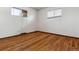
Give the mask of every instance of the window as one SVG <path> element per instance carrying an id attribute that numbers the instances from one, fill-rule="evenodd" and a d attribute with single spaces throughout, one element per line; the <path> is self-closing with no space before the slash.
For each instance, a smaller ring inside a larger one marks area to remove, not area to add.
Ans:
<path id="1" fill-rule="evenodd" d="M 49 11 L 48 10 L 47 17 L 50 18 L 62 16 L 62 9 L 58 9 Z"/>
<path id="2" fill-rule="evenodd" d="M 54 11 L 48 11 L 48 18 L 53 17 L 54 17 Z"/>
<path id="3" fill-rule="evenodd" d="M 11 8 L 11 15 L 16 16 L 21 16 L 22 11 L 18 9 L 14 8 Z"/>
<path id="4" fill-rule="evenodd" d="M 13 7 L 12 9 L 11 7 L 11 15 L 16 16 L 28 17 L 27 16 L 27 11 L 22 9 Z"/>
<path id="5" fill-rule="evenodd" d="M 60 9 L 56 10 L 54 10 L 54 16 L 62 16 L 62 10 Z"/>
<path id="6" fill-rule="evenodd" d="M 26 10 L 22 10 L 22 16 L 25 17 L 27 16 L 27 11 Z"/>

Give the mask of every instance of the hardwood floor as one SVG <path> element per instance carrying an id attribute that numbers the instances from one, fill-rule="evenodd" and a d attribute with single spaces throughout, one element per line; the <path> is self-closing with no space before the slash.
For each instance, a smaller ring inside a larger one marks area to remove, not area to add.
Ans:
<path id="1" fill-rule="evenodd" d="M 79 51 L 79 39 L 77 38 L 73 38 L 65 36 L 57 35 L 48 33 L 40 32 L 32 32 L 34 33 L 22 34 L 17 36 L 6 38 L 0 39 L 0 51 Z"/>

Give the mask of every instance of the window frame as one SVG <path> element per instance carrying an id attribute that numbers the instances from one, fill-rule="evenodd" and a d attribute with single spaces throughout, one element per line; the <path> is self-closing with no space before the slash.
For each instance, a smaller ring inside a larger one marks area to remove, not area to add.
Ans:
<path id="1" fill-rule="evenodd" d="M 11 15 L 14 16 L 21 16 L 22 12 L 20 9 L 12 7 L 11 10 Z"/>
<path id="2" fill-rule="evenodd" d="M 47 17 L 48 19 L 60 17 L 62 16 L 62 9 L 51 9 L 53 10 L 48 10 L 47 15 Z M 56 17 L 56 10 L 57 12 L 60 11 L 60 15 L 57 15 Z M 50 13 L 53 12 L 53 17 L 52 14 L 49 18 L 48 13 Z"/>

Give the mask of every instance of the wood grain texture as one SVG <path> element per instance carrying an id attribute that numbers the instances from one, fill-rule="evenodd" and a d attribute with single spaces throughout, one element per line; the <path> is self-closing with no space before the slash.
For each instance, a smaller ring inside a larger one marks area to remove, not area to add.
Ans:
<path id="1" fill-rule="evenodd" d="M 75 38 L 64 36 L 52 34 L 43 32 L 32 32 L 34 33 L 22 34 L 21 35 L 12 37 L 0 39 L 0 51 L 79 51 L 79 38 Z"/>

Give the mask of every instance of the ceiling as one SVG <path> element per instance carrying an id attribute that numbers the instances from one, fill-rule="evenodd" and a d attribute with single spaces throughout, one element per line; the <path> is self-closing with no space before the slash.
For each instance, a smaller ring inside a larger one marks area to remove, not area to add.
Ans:
<path id="1" fill-rule="evenodd" d="M 47 7 L 31 7 L 37 10 L 42 9 Z"/>

